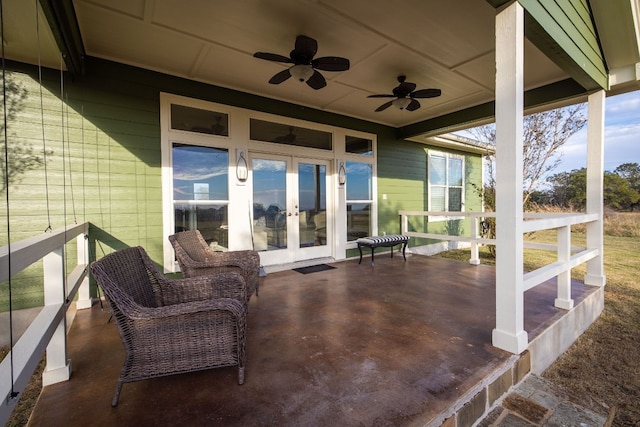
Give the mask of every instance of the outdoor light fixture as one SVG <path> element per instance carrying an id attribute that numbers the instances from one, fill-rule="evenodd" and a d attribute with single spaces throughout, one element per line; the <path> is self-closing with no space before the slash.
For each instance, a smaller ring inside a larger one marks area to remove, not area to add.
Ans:
<path id="1" fill-rule="evenodd" d="M 247 161 L 245 157 L 245 150 L 241 149 L 237 149 L 236 152 L 237 163 L 236 164 L 236 176 L 238 181 L 242 183 L 246 182 L 248 175 L 248 166 Z"/>
<path id="2" fill-rule="evenodd" d="M 394 100 L 393 100 L 392 104 L 396 107 L 401 110 L 404 110 L 411 102 L 411 98 L 405 97 L 401 98 L 398 98 Z"/>
<path id="3" fill-rule="evenodd" d="M 338 170 L 338 182 L 340 186 L 343 186 L 346 182 L 346 170 L 344 161 L 339 160 L 338 163 L 339 163 Z"/>
<path id="4" fill-rule="evenodd" d="M 302 64 L 298 64 L 291 67 L 289 71 L 292 77 L 301 82 L 307 81 L 314 73 L 314 71 L 311 66 Z"/>

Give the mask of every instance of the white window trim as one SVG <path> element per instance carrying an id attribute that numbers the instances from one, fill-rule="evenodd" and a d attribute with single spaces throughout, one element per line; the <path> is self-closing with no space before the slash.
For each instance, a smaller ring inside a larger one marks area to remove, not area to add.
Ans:
<path id="1" fill-rule="evenodd" d="M 433 150 L 429 150 L 427 160 L 427 185 L 428 211 L 432 211 L 432 190 L 431 192 L 432 186 L 430 178 L 430 169 L 429 171 L 430 159 L 432 156 L 443 157 L 446 159 L 446 178 L 447 184 L 444 186 L 445 190 L 445 206 L 448 206 L 449 188 L 458 188 L 458 186 L 449 186 L 449 159 L 460 159 L 462 162 L 462 174 L 461 197 L 461 212 L 465 212 L 466 191 L 465 193 L 466 183 L 465 173 L 466 169 L 466 160 L 464 155 L 457 154 L 446 152 Z M 444 215 L 442 216 L 428 216 L 428 222 L 438 222 L 452 220 L 462 219 L 460 216 Z M 436 185 L 436 187 L 443 187 L 440 185 Z"/>

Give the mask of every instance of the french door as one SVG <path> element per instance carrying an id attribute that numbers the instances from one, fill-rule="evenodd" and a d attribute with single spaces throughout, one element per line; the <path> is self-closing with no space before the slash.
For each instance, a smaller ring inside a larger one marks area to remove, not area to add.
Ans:
<path id="1" fill-rule="evenodd" d="M 261 262 L 265 265 L 281 264 L 310 259 L 332 256 L 332 211 L 330 189 L 330 164 L 329 160 L 308 159 L 288 156 L 254 153 L 250 155 L 250 181 L 253 201 L 252 234 L 254 248 L 260 252 Z"/>

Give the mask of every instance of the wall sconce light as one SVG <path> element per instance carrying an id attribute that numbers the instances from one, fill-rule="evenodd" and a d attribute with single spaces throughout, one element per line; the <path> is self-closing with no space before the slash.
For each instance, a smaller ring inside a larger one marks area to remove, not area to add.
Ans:
<path id="1" fill-rule="evenodd" d="M 346 182 L 346 170 L 344 161 L 339 160 L 338 163 L 338 182 L 340 186 L 343 186 Z"/>
<path id="2" fill-rule="evenodd" d="M 236 157 L 237 161 L 236 166 L 236 176 L 238 181 L 242 183 L 246 182 L 248 175 L 248 164 L 245 155 L 245 149 L 236 149 Z"/>

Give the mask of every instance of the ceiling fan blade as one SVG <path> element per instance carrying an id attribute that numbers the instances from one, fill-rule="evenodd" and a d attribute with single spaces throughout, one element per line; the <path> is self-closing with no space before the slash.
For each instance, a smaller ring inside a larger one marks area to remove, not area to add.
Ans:
<path id="1" fill-rule="evenodd" d="M 291 56 L 304 56 L 310 62 L 317 52 L 317 41 L 309 37 L 302 35 L 296 37 L 295 48 Z"/>
<path id="2" fill-rule="evenodd" d="M 430 98 L 437 97 L 441 95 L 441 90 L 439 89 L 422 89 L 411 93 L 410 97 L 415 98 Z"/>
<path id="3" fill-rule="evenodd" d="M 318 58 L 312 61 L 311 65 L 315 68 L 325 71 L 331 71 L 335 72 L 340 71 L 347 71 L 350 67 L 350 63 L 348 59 L 344 58 L 331 56 L 326 57 Z"/>
<path id="4" fill-rule="evenodd" d="M 370 95 L 366 97 L 368 98 L 395 98 L 396 96 L 397 95 L 389 94 L 373 94 L 375 95 Z"/>
<path id="5" fill-rule="evenodd" d="M 407 111 L 414 111 L 420 108 L 421 105 L 420 104 L 416 99 L 412 99 L 410 103 L 406 108 Z"/>
<path id="6" fill-rule="evenodd" d="M 388 101 L 380 106 L 374 111 L 376 112 L 380 112 L 386 109 L 392 105 L 393 101 Z"/>
<path id="7" fill-rule="evenodd" d="M 269 81 L 270 84 L 279 84 L 285 81 L 291 77 L 291 75 L 289 69 L 286 69 L 274 75 Z"/>
<path id="8" fill-rule="evenodd" d="M 319 72 L 314 70 L 314 74 L 308 79 L 306 83 L 312 88 L 316 90 L 320 89 L 326 86 L 327 84 L 325 79 Z"/>
<path id="9" fill-rule="evenodd" d="M 403 82 L 393 90 L 394 95 L 397 91 L 398 97 L 405 97 L 415 90 L 416 86 L 416 84 L 415 83 L 407 82 Z"/>
<path id="10" fill-rule="evenodd" d="M 271 61 L 289 63 L 294 63 L 292 62 L 294 61 L 289 58 L 282 55 L 272 53 L 264 52 L 256 52 L 253 56 L 257 58 L 266 60 Z"/>

